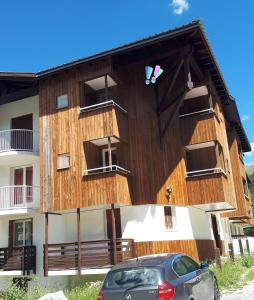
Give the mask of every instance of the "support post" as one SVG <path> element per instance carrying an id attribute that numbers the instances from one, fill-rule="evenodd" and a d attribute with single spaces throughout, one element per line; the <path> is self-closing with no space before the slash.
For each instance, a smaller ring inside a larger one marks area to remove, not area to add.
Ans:
<path id="1" fill-rule="evenodd" d="M 249 241 L 247 237 L 246 242 L 247 253 L 250 255 L 250 250 Z"/>
<path id="2" fill-rule="evenodd" d="M 81 275 L 81 267 L 82 269 L 81 262 L 81 248 L 80 231 L 80 208 L 77 208 L 77 236 L 78 252 L 78 274 Z"/>
<path id="3" fill-rule="evenodd" d="M 105 95 L 106 101 L 109 101 L 108 84 L 108 77 L 109 76 L 105 75 Z"/>
<path id="4" fill-rule="evenodd" d="M 44 254 L 44 276 L 47 277 L 48 275 L 48 219 L 49 215 L 47 211 L 45 214 L 45 237 Z"/>
<path id="5" fill-rule="evenodd" d="M 243 250 L 242 240 L 240 238 L 238 241 L 239 243 L 239 247 L 241 256 L 243 256 L 244 253 Z"/>
<path id="6" fill-rule="evenodd" d="M 215 248 L 215 260 L 217 267 L 219 267 L 221 270 L 222 266 L 221 262 L 220 249 L 219 248 Z"/>
<path id="7" fill-rule="evenodd" d="M 229 252 L 229 256 L 232 261 L 236 260 L 235 259 L 234 252 L 233 243 L 229 243 L 228 246 Z"/>
<path id="8" fill-rule="evenodd" d="M 115 213 L 114 204 L 111 204 L 111 210 L 112 226 L 112 236 L 113 252 L 113 264 L 116 265 L 117 263 L 117 253 L 116 236 L 116 228 Z"/>
<path id="9" fill-rule="evenodd" d="M 111 141 L 111 137 L 108 137 L 108 153 L 109 163 L 110 169 L 112 172 L 112 156 Z"/>

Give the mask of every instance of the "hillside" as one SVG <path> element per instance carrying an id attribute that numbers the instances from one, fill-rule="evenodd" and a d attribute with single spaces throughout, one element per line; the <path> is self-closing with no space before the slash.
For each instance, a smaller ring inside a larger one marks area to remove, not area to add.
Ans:
<path id="1" fill-rule="evenodd" d="M 254 165 L 249 165 L 251 166 L 246 166 L 246 170 L 249 175 L 250 176 L 254 174 Z"/>

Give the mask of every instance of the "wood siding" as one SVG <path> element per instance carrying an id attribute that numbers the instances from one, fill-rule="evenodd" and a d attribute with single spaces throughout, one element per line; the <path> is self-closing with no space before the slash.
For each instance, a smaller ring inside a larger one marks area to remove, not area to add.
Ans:
<path id="1" fill-rule="evenodd" d="M 164 253 L 180 253 L 178 252 L 184 253 L 190 256 L 199 261 L 209 259 L 214 259 L 215 255 L 214 252 L 215 244 L 213 240 L 173 240 L 171 241 L 161 241 L 139 242 L 135 242 L 134 245 L 135 252 L 135 256 L 140 256 L 153 254 Z M 224 243 L 222 242 L 223 253 L 224 251 Z"/>
<path id="2" fill-rule="evenodd" d="M 242 160 L 239 155 L 239 148 L 240 143 L 236 133 L 233 129 L 228 131 L 229 148 L 231 161 L 232 170 L 232 174 L 234 182 L 234 185 L 237 203 L 237 210 L 223 214 L 223 217 L 239 217 L 250 218 L 252 217 L 251 208 L 251 199 L 247 197 L 244 192 L 243 183 L 243 179 L 247 181 L 246 172 L 244 164 Z"/>
<path id="3" fill-rule="evenodd" d="M 187 118 L 183 121 L 173 106 L 162 113 L 159 121 L 156 109 L 156 101 L 154 85 L 146 86 L 144 82 L 144 62 L 125 66 L 118 69 L 114 73 L 114 78 L 119 79 L 119 103 L 129 113 L 126 115 L 114 107 L 104 108 L 85 113 L 80 113 L 80 83 L 107 73 L 112 73 L 112 68 L 110 60 L 106 60 L 66 72 L 41 80 L 40 89 L 41 170 L 41 192 L 42 210 L 61 210 L 94 205 L 107 205 L 112 203 L 123 204 L 143 204 L 186 205 L 214 203 L 225 203 L 225 207 L 235 207 L 235 201 L 230 174 L 223 178 L 217 178 L 213 175 L 209 175 L 204 179 L 186 180 L 186 154 L 185 143 L 182 139 L 182 127 L 183 123 L 186 130 L 184 139 L 190 143 L 217 139 L 222 146 L 225 156 L 230 162 L 225 125 L 224 121 L 218 121 L 214 115 L 200 118 Z M 90 175 L 89 179 L 84 177 L 83 171 L 89 168 L 98 167 L 100 153 L 94 148 L 94 152 L 86 142 L 95 139 L 108 137 L 115 136 L 121 141 L 119 156 L 125 167 L 132 172 L 130 177 L 123 176 L 118 174 L 110 175 Z M 57 170 L 57 155 L 65 153 L 70 153 L 71 165 L 69 169 Z M 69 98 L 69 108 L 57 110 L 55 104 L 56 96 L 67 93 Z M 160 137 L 160 126 L 165 127 L 169 120 L 171 125 L 166 129 L 164 136 Z M 166 78 L 162 86 L 165 90 L 170 83 Z M 171 195 L 166 194 L 168 187 L 172 190 Z M 199 183 L 195 186 L 191 186 L 194 181 Z M 183 80 L 183 76 L 179 76 L 179 80 Z M 223 119 L 222 112 L 219 118 Z"/>

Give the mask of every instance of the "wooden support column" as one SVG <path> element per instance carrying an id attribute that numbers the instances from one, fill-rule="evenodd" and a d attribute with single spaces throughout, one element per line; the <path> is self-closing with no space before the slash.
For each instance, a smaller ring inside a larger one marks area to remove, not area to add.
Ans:
<path id="1" fill-rule="evenodd" d="M 218 268 L 219 266 L 220 270 L 222 266 L 221 260 L 221 257 L 220 248 L 215 248 L 215 261 Z"/>
<path id="2" fill-rule="evenodd" d="M 249 241 L 247 237 L 246 242 L 247 253 L 250 255 L 250 250 Z"/>
<path id="3" fill-rule="evenodd" d="M 47 277 L 48 275 L 48 219 L 49 215 L 47 211 L 45 214 L 45 237 L 44 254 L 44 276 Z"/>
<path id="4" fill-rule="evenodd" d="M 238 241 L 239 243 L 239 247 L 241 256 L 243 256 L 244 253 L 243 250 L 242 240 L 240 238 Z"/>
<path id="5" fill-rule="evenodd" d="M 111 204 L 111 210 L 112 226 L 112 237 L 113 253 L 113 264 L 116 265 L 117 263 L 117 253 L 116 236 L 116 228 L 115 211 L 114 204 Z"/>
<path id="6" fill-rule="evenodd" d="M 81 275 L 81 267 L 82 269 L 81 260 L 81 247 L 80 230 L 80 208 L 77 208 L 77 238 L 78 254 L 78 274 Z"/>
<path id="7" fill-rule="evenodd" d="M 112 172 L 112 156 L 111 141 L 111 137 L 108 137 L 108 152 L 109 162 L 109 166 L 111 166 L 110 169 Z"/>
<path id="8" fill-rule="evenodd" d="M 228 246 L 229 252 L 229 256 L 232 261 L 234 261 L 235 260 L 234 253 L 233 243 L 229 243 Z"/>
<path id="9" fill-rule="evenodd" d="M 221 168 L 222 167 L 220 161 L 220 156 L 219 145 L 217 142 L 215 145 L 216 162 L 216 168 Z"/>
<path id="10" fill-rule="evenodd" d="M 108 84 L 108 77 L 109 76 L 105 75 L 105 95 L 106 101 L 109 101 Z"/>

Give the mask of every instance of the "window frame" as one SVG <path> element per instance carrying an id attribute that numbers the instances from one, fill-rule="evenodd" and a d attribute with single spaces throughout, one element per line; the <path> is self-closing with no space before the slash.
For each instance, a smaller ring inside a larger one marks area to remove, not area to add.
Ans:
<path id="1" fill-rule="evenodd" d="M 61 153 L 63 154 L 58 154 L 57 157 L 57 170 L 65 170 L 70 168 L 71 166 L 71 160 L 70 153 Z M 69 164 L 68 166 L 60 167 L 59 164 L 59 159 L 62 157 L 68 157 L 69 159 Z"/>
<path id="2" fill-rule="evenodd" d="M 66 92 L 65 94 L 63 94 L 56 96 L 56 109 L 58 110 L 65 109 L 69 107 L 69 96 Z M 66 96 L 67 98 L 67 105 L 65 106 L 58 107 L 60 106 L 58 106 L 58 102 L 59 98 L 63 97 Z"/>
<path id="3" fill-rule="evenodd" d="M 28 218 L 26 219 L 21 219 L 13 220 L 13 247 L 16 248 L 27 246 L 32 246 L 33 244 L 33 218 Z M 23 225 L 23 245 L 21 246 L 17 246 L 15 243 L 16 239 L 15 238 L 15 224 L 17 224 L 18 223 L 22 223 Z M 27 222 L 31 222 L 31 243 L 30 245 L 26 245 L 25 243 L 26 239 L 26 230 L 25 225 Z"/>

